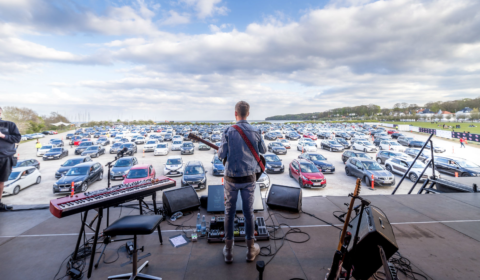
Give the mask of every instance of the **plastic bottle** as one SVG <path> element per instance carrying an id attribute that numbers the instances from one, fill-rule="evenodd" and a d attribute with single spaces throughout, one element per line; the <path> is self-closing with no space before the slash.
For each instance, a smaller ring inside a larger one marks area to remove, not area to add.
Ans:
<path id="1" fill-rule="evenodd" d="M 196 226 L 197 232 L 200 232 L 201 230 L 201 226 L 200 213 L 198 213 L 197 216 Z"/>
<path id="2" fill-rule="evenodd" d="M 201 231 L 202 235 L 206 235 L 206 224 L 205 215 L 203 215 L 201 225 Z"/>

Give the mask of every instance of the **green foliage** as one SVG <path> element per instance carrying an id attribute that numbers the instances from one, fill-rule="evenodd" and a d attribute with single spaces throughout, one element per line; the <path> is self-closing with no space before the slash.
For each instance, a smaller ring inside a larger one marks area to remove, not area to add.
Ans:
<path id="1" fill-rule="evenodd" d="M 27 134 L 32 133 L 36 133 L 40 132 L 45 128 L 45 124 L 43 122 L 39 122 L 29 121 L 28 125 Z"/>

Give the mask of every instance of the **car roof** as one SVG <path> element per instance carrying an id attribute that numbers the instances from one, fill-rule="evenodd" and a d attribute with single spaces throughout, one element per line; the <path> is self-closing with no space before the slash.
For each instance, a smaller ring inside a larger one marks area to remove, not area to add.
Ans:
<path id="1" fill-rule="evenodd" d="M 149 164 L 142 164 L 140 165 L 136 165 L 131 168 L 132 169 L 145 169 L 151 167 L 149 166 L 153 166 Z"/>
<path id="2" fill-rule="evenodd" d="M 188 161 L 186 165 L 188 166 L 189 165 L 202 165 L 203 166 L 202 162 L 198 161 Z"/>
<path id="3" fill-rule="evenodd" d="M 29 166 L 25 167 L 15 167 L 12 169 L 12 173 L 14 171 L 22 171 L 27 170 L 32 168 L 36 168 L 33 166 Z"/>
<path id="4" fill-rule="evenodd" d="M 309 160 L 305 159 L 296 159 L 298 162 L 303 163 L 313 163 Z"/>
<path id="5" fill-rule="evenodd" d="M 85 162 L 77 165 L 74 167 L 76 167 L 90 166 L 95 164 L 98 162 L 94 162 L 92 161 L 90 162 Z"/>

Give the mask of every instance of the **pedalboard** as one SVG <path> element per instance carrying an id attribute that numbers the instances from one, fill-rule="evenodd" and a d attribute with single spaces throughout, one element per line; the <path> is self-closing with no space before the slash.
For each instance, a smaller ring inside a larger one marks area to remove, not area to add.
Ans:
<path id="1" fill-rule="evenodd" d="M 207 239 L 209 243 L 223 243 L 225 235 L 224 228 L 225 216 L 216 216 L 211 218 L 210 223 L 210 227 Z M 259 241 L 264 241 L 269 240 L 269 234 L 263 217 L 256 217 L 255 222 L 255 239 Z M 234 219 L 234 241 L 239 242 L 245 241 L 246 232 L 245 229 L 245 217 L 238 217 Z"/>

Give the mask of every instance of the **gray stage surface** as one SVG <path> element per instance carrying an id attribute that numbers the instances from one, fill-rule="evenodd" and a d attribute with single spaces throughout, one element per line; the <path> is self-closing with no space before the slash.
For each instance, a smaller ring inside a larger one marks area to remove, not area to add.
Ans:
<path id="1" fill-rule="evenodd" d="M 373 204 L 384 211 L 393 225 L 400 253 L 411 261 L 416 271 L 425 274 L 431 279 L 480 279 L 480 194 L 445 194 L 441 195 L 405 195 L 385 196 L 365 195 Z M 15 280 L 38 279 L 53 279 L 64 259 L 73 252 L 80 225 L 80 214 L 60 219 L 53 217 L 48 210 L 0 213 L 0 263 L 1 279 Z M 258 279 L 255 263 L 245 263 L 245 248 L 235 247 L 234 254 L 234 264 L 225 265 L 221 251 L 224 244 L 209 244 L 204 240 L 174 249 L 167 240 L 169 236 L 178 235 L 181 231 L 163 221 L 161 225 L 165 244 L 159 244 L 157 235 L 139 236 L 139 246 L 145 245 L 145 252 L 138 255 L 152 254 L 141 262 L 148 260 L 151 264 L 142 272 L 169 279 Z M 338 238 L 338 230 L 318 220 L 304 214 L 297 219 L 286 219 L 277 214 L 280 213 L 286 217 L 295 217 L 299 215 L 283 212 L 271 211 L 275 223 L 287 223 L 292 227 L 299 227 L 311 236 L 310 241 L 301 244 L 286 242 L 272 262 L 266 268 L 263 279 L 323 279 L 330 265 Z M 341 225 L 332 215 L 333 211 L 347 209 L 343 204 L 349 202 L 349 197 L 309 197 L 303 199 L 303 210 L 334 224 Z M 91 279 L 105 279 L 111 275 L 131 272 L 131 265 L 119 266 L 128 260 L 124 247 L 124 242 L 111 243 L 106 251 L 106 262 L 117 259 L 117 248 L 119 253 L 119 260 L 111 264 L 102 263 L 93 272 Z M 123 207 L 111 209 L 111 220 L 126 215 L 138 214 L 138 210 Z M 178 220 L 176 224 L 195 225 L 196 215 L 189 215 Z M 273 241 L 259 242 L 261 246 L 274 245 Z M 301 240 L 302 236 L 293 234 L 290 238 Z M 268 261 L 271 257 L 258 257 L 258 260 Z M 267 210 L 256 214 L 268 217 Z M 60 275 L 64 275 L 66 267 L 62 265 Z"/>

